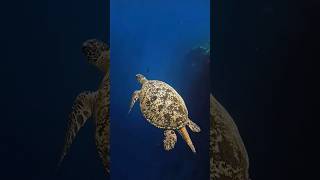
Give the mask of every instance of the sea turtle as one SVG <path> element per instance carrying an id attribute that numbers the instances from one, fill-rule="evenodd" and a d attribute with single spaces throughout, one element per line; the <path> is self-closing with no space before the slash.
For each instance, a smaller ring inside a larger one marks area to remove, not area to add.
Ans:
<path id="1" fill-rule="evenodd" d="M 173 149 L 175 144 L 177 140 L 177 137 L 174 130 L 177 130 L 186 142 L 192 151 L 192 152 L 197 153 L 185 126 L 187 126 L 194 132 L 200 132 L 200 127 L 193 122 L 188 116 L 188 111 L 183 99 L 171 86 L 164 82 L 157 80 L 147 80 L 147 78 L 140 74 L 137 74 L 136 77 L 137 80 L 142 86 L 141 90 L 134 91 L 132 95 L 129 113 L 137 100 L 140 99 L 140 105 L 141 111 L 143 115 L 150 123 L 159 128 L 164 129 L 164 135 L 165 137 L 163 141 L 165 150 L 169 150 Z"/>
<path id="2" fill-rule="evenodd" d="M 229 114 L 219 102 L 210 94 L 210 113 L 211 117 L 210 134 L 210 180 L 249 180 L 249 160 L 244 144 L 240 135 L 237 127 L 232 118 Z"/>
<path id="3" fill-rule="evenodd" d="M 109 102 L 110 104 L 109 95 L 110 88 L 109 83 L 109 75 L 110 55 L 110 51 L 108 45 L 102 42 L 95 39 L 91 39 L 83 42 L 82 50 L 87 59 L 90 64 L 92 64 L 102 71 L 104 75 L 104 77 L 97 91 L 90 92 L 92 91 L 85 91 L 79 94 L 75 100 L 72 109 L 72 111 L 69 117 L 68 127 L 65 139 L 65 142 L 62 154 L 60 159 L 59 164 L 60 165 L 67 153 L 72 143 L 80 129 L 90 117 L 93 117 L 95 121 L 95 134 L 96 146 L 99 154 L 102 160 L 104 168 L 106 173 L 109 174 L 109 151 L 110 147 L 109 142 L 109 129 L 110 125 L 109 118 Z"/>

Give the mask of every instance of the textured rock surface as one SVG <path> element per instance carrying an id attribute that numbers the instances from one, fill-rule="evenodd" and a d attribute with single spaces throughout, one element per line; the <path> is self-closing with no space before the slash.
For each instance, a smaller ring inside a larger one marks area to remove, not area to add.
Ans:
<path id="1" fill-rule="evenodd" d="M 210 139 L 210 180 L 249 180 L 248 168 L 249 170 L 249 161 L 247 153 L 244 145 L 242 140 L 240 136 L 236 125 L 231 117 L 228 113 L 214 97 L 210 94 L 210 116 L 211 120 Z"/>

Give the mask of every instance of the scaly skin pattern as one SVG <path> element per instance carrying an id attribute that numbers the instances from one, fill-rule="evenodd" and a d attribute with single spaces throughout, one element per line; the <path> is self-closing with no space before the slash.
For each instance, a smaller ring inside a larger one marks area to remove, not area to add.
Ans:
<path id="1" fill-rule="evenodd" d="M 80 93 L 76 98 L 72 107 L 72 111 L 69 116 L 69 118 L 66 135 L 65 137 L 65 141 L 62 153 L 58 165 L 60 166 L 68 152 L 70 148 L 72 143 L 76 137 L 76 136 L 79 131 L 84 125 L 88 119 L 89 118 L 91 117 L 92 113 L 92 109 L 91 105 L 95 102 L 96 97 L 96 93 L 94 92 L 85 91 L 85 92 Z"/>
<path id="2" fill-rule="evenodd" d="M 144 116 L 150 123 L 159 128 L 166 129 L 171 129 L 176 130 L 186 126 L 188 118 L 188 112 L 185 104 L 183 100 L 179 94 L 169 85 L 161 81 L 155 80 L 149 80 L 143 84 L 139 97 L 140 101 L 141 112 L 142 112 Z"/>
<path id="3" fill-rule="evenodd" d="M 246 150 L 237 128 L 233 120 L 226 110 L 222 107 L 216 99 L 210 94 L 210 116 L 211 120 L 210 131 L 210 180 L 249 180 L 249 175 L 248 171 L 249 167 L 249 161 Z"/>
<path id="4" fill-rule="evenodd" d="M 97 96 L 95 105 L 95 109 L 96 131 L 96 146 L 99 154 L 102 160 L 105 170 L 105 171 L 109 173 L 110 155 L 109 157 L 110 147 L 109 139 L 110 135 L 109 133 L 110 125 L 109 117 L 110 97 L 110 86 L 109 73 L 107 73 L 104 78 L 101 85 L 99 90 L 97 92 Z"/>
<path id="5" fill-rule="evenodd" d="M 165 150 L 169 150 L 173 149 L 177 141 L 177 137 L 175 132 L 172 130 L 166 130 L 165 129 L 164 134 L 165 137 L 163 141 L 164 143 L 164 148 Z"/>

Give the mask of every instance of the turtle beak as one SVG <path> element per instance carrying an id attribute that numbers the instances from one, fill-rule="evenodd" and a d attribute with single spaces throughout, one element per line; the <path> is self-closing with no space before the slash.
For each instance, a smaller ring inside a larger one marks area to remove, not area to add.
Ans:
<path id="1" fill-rule="evenodd" d="M 137 81 L 141 83 L 142 85 L 146 80 L 146 78 L 141 74 L 137 74 L 136 77 Z"/>
<path id="2" fill-rule="evenodd" d="M 136 74 L 136 78 L 137 80 L 142 79 L 143 76 L 140 74 Z"/>

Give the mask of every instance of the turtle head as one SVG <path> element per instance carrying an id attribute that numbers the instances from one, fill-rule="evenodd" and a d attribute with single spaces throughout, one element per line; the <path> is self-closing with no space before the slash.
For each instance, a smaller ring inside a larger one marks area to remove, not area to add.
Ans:
<path id="1" fill-rule="evenodd" d="M 82 46 L 82 51 L 87 58 L 87 59 L 89 63 L 94 65 L 100 69 L 101 71 L 106 72 L 109 70 L 110 60 L 110 50 L 109 46 L 105 43 L 101 41 L 94 39 L 90 39 L 86 41 L 85 41 Z"/>
<path id="2" fill-rule="evenodd" d="M 145 78 L 146 77 L 141 74 L 136 74 L 136 78 L 139 83 L 143 84 L 148 80 Z"/>

